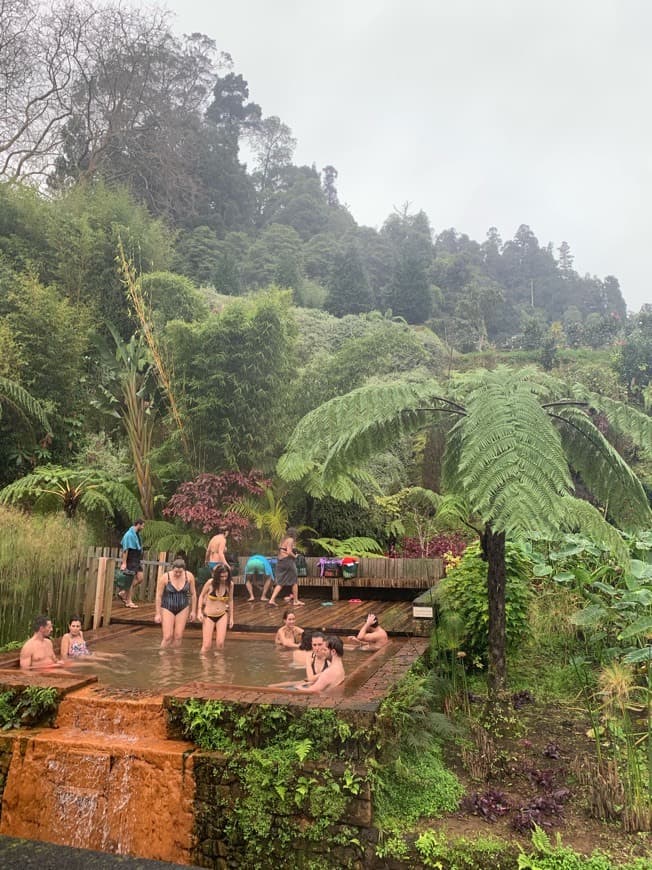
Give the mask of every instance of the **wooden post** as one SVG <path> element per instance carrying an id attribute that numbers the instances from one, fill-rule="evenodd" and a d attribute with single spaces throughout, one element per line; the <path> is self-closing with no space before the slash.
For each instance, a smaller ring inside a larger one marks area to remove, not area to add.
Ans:
<path id="1" fill-rule="evenodd" d="M 109 558 L 102 555 L 99 559 L 97 575 L 97 582 L 95 592 L 95 596 L 93 616 L 93 630 L 95 630 L 100 626 L 106 581 L 107 565 Z"/>
<path id="2" fill-rule="evenodd" d="M 97 572 L 95 569 L 95 547 L 89 553 L 86 561 L 85 572 L 85 590 L 83 606 L 83 629 L 88 630 L 91 626 L 92 622 L 93 608 L 97 583 Z"/>
<path id="3" fill-rule="evenodd" d="M 114 584 L 115 569 L 117 562 L 115 558 L 106 558 L 105 586 L 103 599 L 102 616 L 102 623 L 105 627 L 110 624 L 112 615 Z"/>

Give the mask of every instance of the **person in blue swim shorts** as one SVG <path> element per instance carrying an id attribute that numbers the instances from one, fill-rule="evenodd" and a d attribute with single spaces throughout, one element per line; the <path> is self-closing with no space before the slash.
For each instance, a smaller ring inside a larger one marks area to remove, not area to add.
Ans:
<path id="1" fill-rule="evenodd" d="M 267 601 L 267 593 L 274 577 L 273 570 L 269 559 L 260 554 L 254 554 L 247 560 L 244 571 L 246 588 L 249 594 L 249 601 L 253 602 L 255 598 L 253 587 L 254 582 L 263 582 L 263 586 L 260 601 Z"/>

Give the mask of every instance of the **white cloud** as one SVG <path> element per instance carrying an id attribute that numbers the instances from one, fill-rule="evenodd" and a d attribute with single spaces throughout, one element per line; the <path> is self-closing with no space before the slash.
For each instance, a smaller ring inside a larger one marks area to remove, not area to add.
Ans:
<path id="1" fill-rule="evenodd" d="M 338 193 L 360 223 L 379 227 L 393 208 L 407 201 L 428 214 L 436 230 L 451 226 L 480 240 L 492 224 L 508 239 L 522 222 L 530 225 L 541 243 L 569 241 L 579 273 L 616 274 L 631 310 L 651 300 L 647 257 L 647 201 L 652 199 L 651 114 L 652 57 L 648 46 L 652 8 L 645 0 L 556 0 L 521 2 L 514 0 L 332 0 L 327 5 L 310 0 L 253 0 L 239 5 L 196 0 L 177 0 L 168 6 L 175 12 L 177 30 L 205 32 L 234 57 L 235 67 L 249 82 L 251 98 L 260 103 L 266 115 L 275 114 L 291 127 L 299 142 L 295 160 L 321 167 L 329 162 L 339 170 Z"/>

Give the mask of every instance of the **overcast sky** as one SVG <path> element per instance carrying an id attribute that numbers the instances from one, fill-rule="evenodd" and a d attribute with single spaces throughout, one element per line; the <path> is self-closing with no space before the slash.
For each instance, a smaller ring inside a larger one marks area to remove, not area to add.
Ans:
<path id="1" fill-rule="evenodd" d="M 163 4 L 174 12 L 177 32 L 204 32 L 233 57 L 234 67 L 249 82 L 250 98 L 259 103 L 265 115 L 279 115 L 299 141 L 293 162 L 337 167 L 339 195 L 359 224 L 380 227 L 391 211 L 409 201 L 412 211 L 425 210 L 436 233 L 451 226 L 482 242 L 489 227 L 495 224 L 506 241 L 523 222 L 531 227 L 541 244 L 569 242 L 579 274 L 617 275 L 630 311 L 652 300 L 649 263 L 652 197 L 652 51 L 652 4 L 647 0 L 388 0 L 244 0 L 168 0 Z"/>

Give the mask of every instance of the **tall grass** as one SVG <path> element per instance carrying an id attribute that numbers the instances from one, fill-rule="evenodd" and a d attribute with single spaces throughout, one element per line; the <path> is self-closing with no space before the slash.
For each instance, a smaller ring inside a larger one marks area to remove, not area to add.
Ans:
<path id="1" fill-rule="evenodd" d="M 85 566 L 87 549 L 90 539 L 87 527 L 79 521 L 71 521 L 60 515 L 30 515 L 11 508 L 0 507 L 0 645 L 17 640 L 22 640 L 30 636 L 32 619 L 40 613 L 48 614 L 60 629 L 80 605 L 80 587 L 79 576 L 80 566 Z"/>

